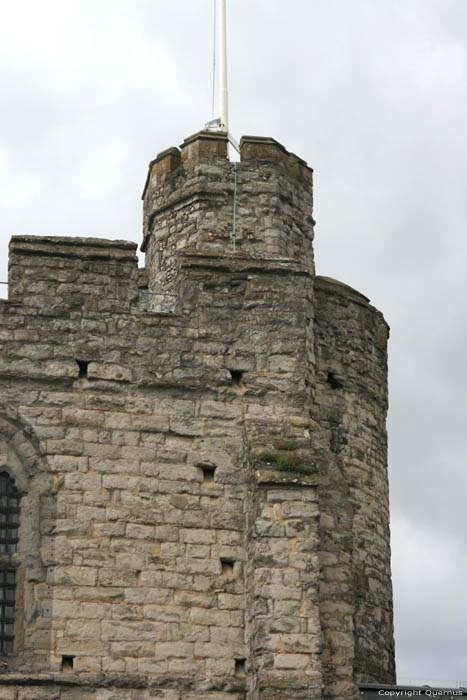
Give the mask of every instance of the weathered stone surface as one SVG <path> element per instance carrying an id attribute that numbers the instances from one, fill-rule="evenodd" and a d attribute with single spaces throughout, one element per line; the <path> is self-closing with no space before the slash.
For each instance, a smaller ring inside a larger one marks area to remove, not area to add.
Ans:
<path id="1" fill-rule="evenodd" d="M 359 681 L 394 682 L 385 431 L 387 325 L 365 297 L 343 284 L 313 274 L 312 170 L 272 139 L 244 137 L 238 166 L 236 253 L 232 251 L 233 165 L 227 159 L 226 136 L 209 132 L 188 138 L 181 148 L 163 152 L 152 162 L 144 194 L 144 242 L 148 270 L 137 270 L 134 243 L 93 239 L 13 237 L 10 249 L 10 297 L 0 305 L 0 470 L 7 470 L 22 493 L 20 540 L 13 564 L 17 570 L 15 650 L 0 666 L 0 700 L 144 700 L 155 697 L 165 700 L 357 700 Z M 139 292 L 147 285 L 168 304 L 139 306 Z"/>

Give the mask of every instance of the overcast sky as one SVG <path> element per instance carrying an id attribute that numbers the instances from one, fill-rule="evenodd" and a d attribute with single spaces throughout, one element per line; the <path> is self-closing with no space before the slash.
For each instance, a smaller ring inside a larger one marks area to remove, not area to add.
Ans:
<path id="1" fill-rule="evenodd" d="M 237 140 L 243 134 L 273 136 L 315 168 L 316 272 L 340 279 L 366 294 L 390 323 L 390 411 L 389 420 L 393 566 L 398 682 L 467 682 L 467 514 L 466 423 L 467 293 L 466 274 L 467 172 L 467 0 L 229 0 L 229 82 L 231 129 Z M 0 280 L 7 280 L 7 243 L 12 234 L 97 236 L 141 241 L 141 195 L 148 163 L 160 150 L 179 144 L 211 118 L 213 0 L 0 0 Z"/>

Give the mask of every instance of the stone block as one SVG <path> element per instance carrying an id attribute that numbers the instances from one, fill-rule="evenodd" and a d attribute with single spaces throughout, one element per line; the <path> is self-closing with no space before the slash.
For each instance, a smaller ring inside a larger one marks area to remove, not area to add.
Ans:
<path id="1" fill-rule="evenodd" d="M 49 570 L 47 577 L 49 582 L 55 585 L 60 584 L 84 586 L 94 586 L 97 578 L 97 570 L 95 567 L 83 566 L 70 566 L 62 567 L 58 566 Z"/>
<path id="2" fill-rule="evenodd" d="M 118 568 L 100 568 L 98 572 L 98 585 L 103 586 L 116 586 L 121 587 L 136 586 L 136 575 L 134 571 L 122 570 Z"/>
<path id="3" fill-rule="evenodd" d="M 137 664 L 138 671 L 145 674 L 157 675 L 166 674 L 169 668 L 167 659 L 144 659 L 138 659 Z M 177 700 L 179 700 L 180 696 L 177 692 L 176 696 L 172 695 Z M 166 691 L 161 697 L 163 698 L 169 691 Z M 151 692 L 151 696 L 154 697 L 152 690 Z M 172 696 L 168 695 L 166 696 L 170 698 Z"/>
<path id="4" fill-rule="evenodd" d="M 129 523 L 126 528 L 126 536 L 129 538 L 142 539 L 152 541 L 154 534 L 154 526 L 143 525 L 139 524 Z"/>
<path id="5" fill-rule="evenodd" d="M 210 627 L 205 626 L 190 624 L 185 623 L 180 625 L 179 630 L 180 639 L 185 642 L 210 642 Z"/>
<path id="6" fill-rule="evenodd" d="M 314 503 L 309 503 L 303 502 L 301 503 L 285 503 L 283 506 L 282 513 L 284 518 L 307 518 L 314 517 L 318 516 L 319 512 L 319 508 L 318 504 Z"/>
<path id="7" fill-rule="evenodd" d="M 202 401 L 200 408 L 200 415 L 207 418 L 216 418 L 233 419 L 241 417 L 244 408 L 239 404 L 234 404 L 212 401 Z"/>
<path id="8" fill-rule="evenodd" d="M 181 541 L 188 543 L 195 544 L 213 544 L 216 540 L 216 535 L 214 531 L 207 529 L 202 529 L 198 528 L 188 529 L 182 528 L 179 532 Z"/>
<path id="9" fill-rule="evenodd" d="M 218 600 L 218 604 L 220 609 L 235 610 L 244 610 L 246 607 L 246 599 L 244 594 L 219 593 Z"/>
<path id="10" fill-rule="evenodd" d="M 192 659 L 194 655 L 194 650 L 195 646 L 194 643 L 182 642 L 158 642 L 156 645 L 156 650 L 155 654 L 156 658 L 169 658 L 173 657 L 178 658 Z"/>
<path id="11" fill-rule="evenodd" d="M 235 663 L 235 659 L 217 658 L 210 658 L 206 660 L 206 670 L 207 674 L 217 677 L 225 676 L 230 677 L 234 675 Z M 229 700 L 231 700 L 231 696 L 229 696 Z"/>
<path id="12" fill-rule="evenodd" d="M 69 655 L 76 656 L 80 655 L 85 656 L 93 655 L 99 657 L 106 655 L 106 647 L 104 642 L 94 638 L 79 638 L 81 639 L 63 637 L 56 640 L 56 653 L 60 655 Z"/>
<path id="13" fill-rule="evenodd" d="M 77 472 L 73 473 L 69 473 L 65 475 L 65 488 L 72 490 L 87 491 L 85 490 L 96 491 L 101 488 L 101 476 L 98 474 L 84 474 Z M 105 453 L 105 446 L 99 446 L 103 448 Z"/>
<path id="14" fill-rule="evenodd" d="M 231 625 L 232 617 L 229 611 L 211 609 L 207 609 L 200 607 L 193 607 L 190 611 L 190 619 L 194 624 L 212 626 L 226 626 Z"/>
<path id="15" fill-rule="evenodd" d="M 211 548 L 207 545 L 187 544 L 186 547 L 186 554 L 188 558 L 192 558 L 209 559 L 210 555 Z"/>
<path id="16" fill-rule="evenodd" d="M 154 604 L 171 603 L 173 599 L 174 593 L 172 589 L 136 587 L 134 588 L 125 588 L 125 601 L 134 604 Z"/>
<path id="17" fill-rule="evenodd" d="M 169 429 L 169 420 L 168 416 L 162 415 L 134 415 L 132 421 L 134 430 L 150 433 L 154 432 L 157 433 L 166 433 Z"/>
<path id="18" fill-rule="evenodd" d="M 189 610 L 185 607 L 172 605 L 164 603 L 165 604 L 145 604 L 143 608 L 145 619 L 156 620 L 160 622 L 165 622 L 175 624 L 187 621 L 189 614 Z"/>
<path id="19" fill-rule="evenodd" d="M 174 603 L 178 605 L 194 607 L 201 606 L 204 608 L 210 608 L 214 607 L 216 603 L 216 599 L 214 594 L 198 592 L 182 591 L 175 591 L 174 596 Z"/>
<path id="20" fill-rule="evenodd" d="M 274 668 L 282 670 L 301 670 L 311 667 L 309 654 L 298 654 L 288 653 L 286 654 L 278 654 L 274 656 Z"/>
<path id="21" fill-rule="evenodd" d="M 191 169 L 201 164 L 213 164 L 217 163 L 219 159 L 226 161 L 228 156 L 227 151 L 228 141 L 225 132 L 219 132 L 201 131 L 186 139 L 184 141 L 181 147 L 181 162 L 184 168 Z"/>
<path id="22" fill-rule="evenodd" d="M 176 570 L 180 572 L 191 574 L 203 574 L 215 576 L 221 574 L 221 567 L 219 559 L 213 560 L 208 560 L 195 558 L 191 559 L 185 558 L 177 558 L 176 563 Z"/>
<path id="23" fill-rule="evenodd" d="M 69 637 L 79 637 L 100 639 L 100 622 L 79 619 L 67 620 L 65 628 L 65 635 Z"/>
<path id="24" fill-rule="evenodd" d="M 91 380 L 92 378 L 127 382 L 131 381 L 131 370 L 128 368 L 117 364 L 97 362 L 90 362 L 88 368 L 88 376 Z"/>
<path id="25" fill-rule="evenodd" d="M 29 687 L 18 688 L 18 694 L 14 696 L 18 700 L 60 700 L 61 693 L 60 689 L 51 687 L 35 687 L 27 686 Z"/>
<path id="26" fill-rule="evenodd" d="M 231 659 L 234 652 L 235 653 L 233 645 L 229 644 L 218 643 L 196 642 L 194 646 L 194 652 L 196 657 L 212 659 L 215 658 L 224 658 Z"/>
<path id="27" fill-rule="evenodd" d="M 111 652 L 112 656 L 119 658 L 136 657 L 134 658 L 154 657 L 155 649 L 155 643 L 151 641 L 129 641 L 125 642 L 113 642 L 111 645 Z"/>
<path id="28" fill-rule="evenodd" d="M 17 697 L 16 692 L 17 694 L 17 689 L 13 687 L 10 688 L 0 687 L 0 700 L 16 700 Z"/>
<path id="29" fill-rule="evenodd" d="M 239 627 L 211 627 L 209 641 L 214 644 L 225 644 L 229 645 L 234 644 L 237 646 L 245 643 L 246 639 L 245 631 Z M 207 640 L 199 640 L 203 642 Z"/>

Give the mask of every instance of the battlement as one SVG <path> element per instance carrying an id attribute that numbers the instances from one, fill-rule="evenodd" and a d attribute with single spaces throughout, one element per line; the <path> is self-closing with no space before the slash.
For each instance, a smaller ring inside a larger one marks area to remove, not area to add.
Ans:
<path id="1" fill-rule="evenodd" d="M 185 250 L 222 255 L 242 254 L 254 258 L 285 258 L 298 261 L 313 271 L 312 171 L 305 162 L 272 138 L 249 136 L 243 136 L 240 143 L 241 159 L 238 164 L 228 160 L 228 141 L 226 133 L 203 131 L 186 138 L 180 149 L 170 148 L 162 152 L 151 162 L 143 194 L 144 210 L 144 234 L 142 250 L 146 252 L 150 286 L 155 290 L 172 291 L 177 285 L 179 254 Z"/>
<path id="2" fill-rule="evenodd" d="M 228 136 L 223 132 L 201 131 L 185 139 L 180 148 L 172 147 L 160 152 L 155 159 L 150 162 L 146 181 L 142 196 L 143 201 L 148 189 L 163 185 L 171 178 L 175 178 L 179 176 L 178 170 L 182 168 L 186 170 L 195 168 L 200 165 L 229 163 L 228 152 Z M 247 135 L 241 138 L 240 145 L 240 164 L 267 162 L 274 162 L 282 164 L 288 172 L 289 176 L 308 183 L 312 186 L 312 175 L 313 171 L 304 160 L 286 150 L 284 146 L 273 138 Z"/>
<path id="3" fill-rule="evenodd" d="M 76 308 L 83 307 L 89 311 L 127 311 L 138 302 L 138 275 L 136 251 L 136 244 L 127 241 L 86 238 L 35 236 L 13 236 L 10 242 L 9 251 L 9 300 L 19 302 L 25 306 L 50 309 L 59 307 Z"/>

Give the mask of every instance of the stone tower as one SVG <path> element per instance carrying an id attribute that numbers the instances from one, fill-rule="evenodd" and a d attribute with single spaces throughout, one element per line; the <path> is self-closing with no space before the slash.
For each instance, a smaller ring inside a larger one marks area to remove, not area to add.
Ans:
<path id="1" fill-rule="evenodd" d="M 151 164 L 143 195 L 145 270 L 138 270 L 134 244 L 119 241 L 14 236 L 10 244 L 9 300 L 0 302 L 0 491 L 0 515 L 9 526 L 0 537 L 0 589 L 15 605 L 2 605 L 0 700 L 64 699 L 259 700 L 358 700 L 360 682 L 395 682 L 394 671 L 385 418 L 387 406 L 386 322 L 366 297 L 340 282 L 315 275 L 313 255 L 312 170 L 271 138 L 243 137 L 239 164 L 229 162 L 224 133 L 202 132 L 161 153 Z"/>

